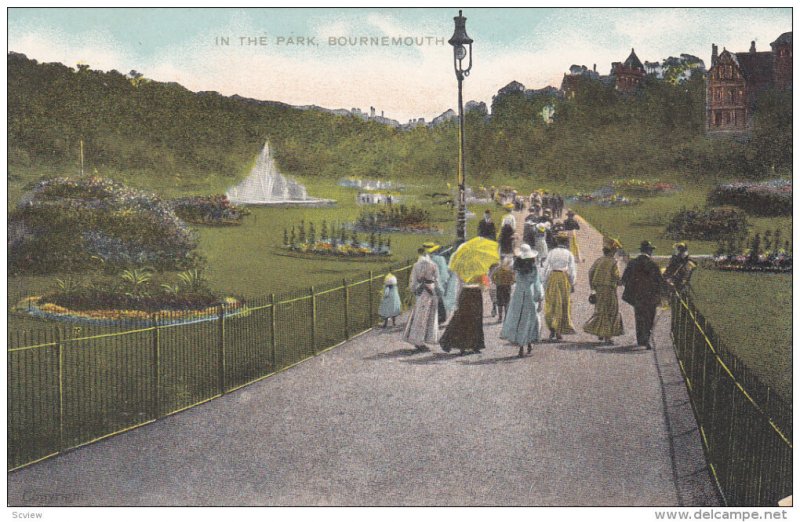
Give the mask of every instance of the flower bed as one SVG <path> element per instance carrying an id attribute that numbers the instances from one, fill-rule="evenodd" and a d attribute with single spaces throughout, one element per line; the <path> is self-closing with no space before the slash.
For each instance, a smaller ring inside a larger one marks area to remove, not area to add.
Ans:
<path id="1" fill-rule="evenodd" d="M 221 306 L 225 316 L 239 315 L 247 312 L 247 308 L 242 302 L 230 297 L 224 299 L 212 306 L 196 309 L 167 309 L 155 311 L 148 311 L 133 309 L 104 309 L 76 310 L 49 302 L 47 298 L 42 296 L 30 296 L 20 301 L 16 306 L 16 311 L 27 313 L 35 317 L 59 321 L 85 323 L 100 326 L 109 326 L 124 322 L 135 321 L 138 325 L 150 326 L 156 323 L 161 324 L 174 324 L 212 320 L 216 319 L 219 315 Z"/>
<path id="2" fill-rule="evenodd" d="M 714 268 L 721 270 L 728 271 L 765 272 L 772 272 L 783 273 L 792 272 L 792 255 L 782 252 L 775 254 L 762 254 L 754 257 L 748 254 L 716 256 L 714 258 Z"/>
<path id="3" fill-rule="evenodd" d="M 773 216 L 778 215 L 792 215 L 793 203 L 792 199 L 793 193 L 792 182 L 787 180 L 772 180 L 767 182 L 757 183 L 745 183 L 741 182 L 719 185 L 710 192 L 707 198 L 710 205 L 733 205 L 755 215 Z"/>
<path id="4" fill-rule="evenodd" d="M 746 236 L 749 225 L 745 212 L 733 207 L 721 207 L 719 208 L 693 209 L 689 210 L 684 209 L 674 215 L 666 228 L 666 237 L 677 240 L 693 239 L 698 240 L 718 240 L 732 236 L 737 237 Z"/>
<path id="5" fill-rule="evenodd" d="M 653 180 L 627 179 L 625 180 L 616 180 L 611 184 L 616 189 L 624 192 L 642 197 L 649 196 L 654 196 L 674 192 L 678 190 L 677 186 L 671 183 Z"/>
<path id="6" fill-rule="evenodd" d="M 178 217 L 190 223 L 208 225 L 239 225 L 245 215 L 250 214 L 246 209 L 237 207 L 230 203 L 226 195 L 212 195 L 210 196 L 192 196 L 179 198 L 172 200 L 171 205 Z"/>
<path id="7" fill-rule="evenodd" d="M 639 204 L 641 201 L 637 199 L 632 199 L 615 192 L 611 189 L 606 188 L 597 191 L 590 194 L 580 193 L 569 196 L 565 199 L 569 203 L 591 204 L 608 207 L 615 206 L 626 206 Z"/>
<path id="8" fill-rule="evenodd" d="M 408 207 L 402 204 L 376 209 L 363 209 L 354 225 L 354 229 L 361 232 L 395 232 L 418 233 L 434 233 L 441 232 L 439 228 L 432 225 L 430 213 L 426 210 L 415 206 Z"/>
<path id="9" fill-rule="evenodd" d="M 385 257 L 391 254 L 388 246 L 376 246 L 372 247 L 361 243 L 335 243 L 327 241 L 318 241 L 313 243 L 307 243 L 285 246 L 289 251 L 304 254 L 311 254 L 319 256 L 344 257 L 354 257 L 358 258 L 373 257 Z"/>

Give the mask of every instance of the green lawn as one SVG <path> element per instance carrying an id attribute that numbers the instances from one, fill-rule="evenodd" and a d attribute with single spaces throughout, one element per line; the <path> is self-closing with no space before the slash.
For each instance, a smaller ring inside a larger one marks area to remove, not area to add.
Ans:
<path id="1" fill-rule="evenodd" d="M 708 269 L 698 269 L 691 279 L 696 304 L 712 325 L 726 346 L 732 351 L 768 385 L 787 401 L 792 401 L 792 275 L 725 272 Z"/>
<path id="2" fill-rule="evenodd" d="M 390 234 L 393 253 L 392 258 L 372 261 L 308 260 L 278 255 L 283 241 L 283 230 L 302 220 L 315 222 L 318 233 L 323 219 L 329 222 L 352 222 L 360 211 L 355 199 L 358 190 L 337 187 L 334 181 L 300 180 L 306 183 L 310 195 L 338 200 L 333 208 L 283 208 L 253 207 L 241 226 L 229 227 L 197 226 L 200 253 L 208 260 L 207 274 L 212 288 L 223 294 L 255 298 L 358 276 L 372 270 L 379 272 L 392 263 L 415 257 L 418 245 L 431 239 L 447 245 L 454 239 L 454 211 L 445 206 L 433 205 L 425 193 L 448 191 L 446 184 L 412 186 L 402 193 L 408 204 L 417 204 L 429 209 L 443 231 L 442 235 Z M 693 281 L 698 297 L 697 303 L 725 340 L 726 344 L 783 396 L 791 398 L 791 276 L 729 273 L 700 270 Z M 674 241 L 663 237 L 667 216 L 685 206 L 702 206 L 711 183 L 683 187 L 681 192 L 662 197 L 646 198 L 637 206 L 608 208 L 591 205 L 575 205 L 576 211 L 599 229 L 621 238 L 625 249 L 633 253 L 642 239 L 649 239 L 657 245 L 657 254 L 668 255 Z M 9 277 L 8 302 L 12 306 L 22 297 L 54 288 L 56 276 Z M 495 183 L 514 185 L 522 194 L 541 187 L 564 194 L 596 189 L 590 185 L 573 188 L 537 180 L 512 178 Z M 752 218 L 754 232 L 782 227 L 785 237 L 791 237 L 791 217 L 775 218 Z M 47 323 L 22 315 L 11 315 L 8 326 L 13 329 L 43 327 Z M 689 241 L 691 253 L 714 253 L 716 243 Z M 477 217 L 468 221 L 468 236 L 474 236 Z M 482 206 L 471 209 L 481 215 Z"/>
<path id="3" fill-rule="evenodd" d="M 650 240 L 656 247 L 656 255 L 670 255 L 675 240 L 666 238 L 664 233 L 671 216 L 683 207 L 690 208 L 704 206 L 707 193 L 711 190 L 713 184 L 696 183 L 690 186 L 683 185 L 679 192 L 663 196 L 642 198 L 639 204 L 627 206 L 609 207 L 587 204 L 577 204 L 573 206 L 577 212 L 599 230 L 619 238 L 627 252 L 636 253 L 642 240 Z M 773 231 L 777 228 L 781 228 L 784 239 L 792 237 L 792 216 L 768 217 L 747 216 L 751 225 L 750 234 L 762 233 L 768 229 Z M 686 240 L 691 254 L 714 254 L 718 243 L 710 241 Z"/>

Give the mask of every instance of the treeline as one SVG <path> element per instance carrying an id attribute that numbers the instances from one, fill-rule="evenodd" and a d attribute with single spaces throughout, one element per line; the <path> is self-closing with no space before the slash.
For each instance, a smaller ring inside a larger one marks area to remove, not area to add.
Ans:
<path id="1" fill-rule="evenodd" d="M 457 127 L 454 121 L 433 128 L 421 127 L 406 131 L 352 117 L 311 110 L 304 111 L 276 102 L 260 102 L 208 92 L 194 93 L 177 84 L 148 81 L 139 73 L 101 72 L 84 65 L 74 69 L 61 64 L 42 64 L 14 52 L 8 54 L 8 142 L 10 183 L 31 183 L 40 171 L 78 172 L 80 143 L 83 139 L 86 171 L 112 175 L 137 187 L 195 193 L 219 193 L 246 174 L 265 139 L 269 139 L 280 167 L 288 174 L 336 179 L 346 176 L 375 179 L 451 179 L 456 168 Z M 520 92 L 494 98 L 491 117 L 475 109 L 466 115 L 467 166 L 471 181 L 489 183 L 499 178 L 535 176 L 563 180 L 600 180 L 613 177 L 638 177 L 670 171 L 687 176 L 766 177 L 791 168 L 792 93 L 770 93 L 762 97 L 753 138 L 745 143 L 707 139 L 704 135 L 705 86 L 701 74 L 681 85 L 650 81 L 638 95 L 622 96 L 600 82 L 580 82 L 574 98 L 563 99 L 551 94 L 528 97 Z M 555 109 L 552 123 L 545 122 L 541 112 L 547 105 Z"/>

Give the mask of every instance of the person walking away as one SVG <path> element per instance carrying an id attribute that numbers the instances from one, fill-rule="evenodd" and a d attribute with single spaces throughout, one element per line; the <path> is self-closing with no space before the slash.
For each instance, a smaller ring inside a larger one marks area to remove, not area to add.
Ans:
<path id="1" fill-rule="evenodd" d="M 497 290 L 496 286 L 493 281 L 493 275 L 496 270 L 500 267 L 500 263 L 494 263 L 490 268 L 488 274 L 489 279 L 490 283 L 489 290 L 489 294 L 492 305 L 491 314 L 490 312 L 491 317 L 496 317 L 497 313 Z"/>
<path id="2" fill-rule="evenodd" d="M 442 247 L 433 241 L 423 243 L 423 247 L 430 258 L 437 266 L 439 275 L 436 286 L 437 296 L 437 304 L 438 322 L 440 326 L 445 323 L 447 319 L 447 313 L 444 301 L 444 297 L 446 293 L 447 284 L 451 275 L 446 259 L 437 253 Z"/>
<path id="3" fill-rule="evenodd" d="M 479 222 L 477 234 L 478 236 L 493 240 L 496 240 L 497 234 L 496 226 L 491 217 L 491 212 L 487 209 L 484 213 L 484 218 Z"/>
<path id="4" fill-rule="evenodd" d="M 516 219 L 513 213 L 514 207 L 513 203 L 507 203 L 504 207 L 507 213 L 503 217 L 501 223 L 501 228 L 507 224 L 511 226 L 512 230 L 516 231 Z"/>
<path id="5" fill-rule="evenodd" d="M 640 255 L 628 263 L 623 274 L 621 282 L 625 287 L 622 297 L 623 301 L 633 306 L 635 317 L 637 344 L 653 350 L 651 338 L 657 307 L 660 303 L 663 280 L 658 266 L 651 257 L 655 247 L 648 241 L 643 241 L 640 246 Z"/>
<path id="6" fill-rule="evenodd" d="M 526 218 L 523 224 L 523 234 L 522 243 L 534 246 L 536 230 L 535 232 L 536 224 L 536 219 L 532 212 Z"/>
<path id="7" fill-rule="evenodd" d="M 575 218 L 575 212 L 570 209 L 567 213 L 567 218 L 563 223 L 564 230 L 568 232 L 570 239 L 570 251 L 573 255 L 578 263 L 583 262 L 580 253 L 580 251 L 577 239 L 577 232 L 575 232 L 581 228 L 578 222 Z"/>
<path id="8" fill-rule="evenodd" d="M 498 240 L 501 255 L 513 255 L 515 227 L 508 223 L 503 223 Z"/>
<path id="9" fill-rule="evenodd" d="M 563 335 L 576 333 L 571 318 L 571 295 L 574 291 L 576 276 L 576 266 L 574 256 L 568 251 L 569 239 L 566 234 L 562 233 L 556 237 L 557 246 L 549 252 L 544 267 L 544 278 L 546 282 L 545 303 L 545 317 L 547 326 L 550 331 L 550 340 L 563 340 Z"/>
<path id="10" fill-rule="evenodd" d="M 435 263 L 431 260 L 423 247 L 418 249 L 419 259 L 413 266 L 409 281 L 409 288 L 417 298 L 403 334 L 403 340 L 412 344 L 419 350 L 423 351 L 427 350 L 426 344 L 436 344 L 438 334 L 438 298 L 436 294 L 436 286 L 438 278 L 438 269 Z"/>
<path id="11" fill-rule="evenodd" d="M 524 357 L 523 349 L 527 344 L 527 354 L 531 353 L 533 343 L 538 341 L 540 328 L 539 315 L 545 295 L 537 265 L 537 252 L 526 243 L 520 246 L 520 255 L 514 259 L 513 268 L 516 278 L 516 283 L 503 326 L 500 337 L 511 342 L 519 347 L 518 357 Z"/>
<path id="12" fill-rule="evenodd" d="M 537 262 L 542 266 L 546 260 L 549 250 L 547 240 L 547 236 L 549 232 L 549 223 L 538 223 L 535 228 L 534 237 L 533 248 L 537 253 Z"/>
<path id="13" fill-rule="evenodd" d="M 491 277 L 491 282 L 496 286 L 496 301 L 498 312 L 498 324 L 503 322 L 504 313 L 508 308 L 511 295 L 511 288 L 515 281 L 515 276 L 512 265 L 512 256 L 505 256 L 502 260 L 497 270 L 494 271 Z"/>
<path id="14" fill-rule="evenodd" d="M 594 262 L 589 271 L 589 279 L 590 287 L 595 297 L 595 306 L 593 316 L 582 326 L 585 332 L 594 335 L 607 344 L 613 344 L 612 337 L 621 336 L 624 332 L 617 294 L 617 288 L 620 282 L 620 272 L 614 255 L 615 251 L 607 245 L 602 247 L 603 256 Z"/>
<path id="15" fill-rule="evenodd" d="M 440 339 L 439 345 L 445 352 L 449 352 L 453 349 L 459 349 L 462 356 L 468 350 L 478 353 L 485 348 L 483 326 L 483 289 L 487 278 L 486 273 L 468 281 L 464 284 L 458 298 L 457 308 Z"/>
<path id="16" fill-rule="evenodd" d="M 684 293 L 688 285 L 692 272 L 696 267 L 696 263 L 690 259 L 687 246 L 684 242 L 680 242 L 674 245 L 675 250 L 663 275 L 666 283 L 674 288 L 680 293 Z"/>
<path id="17" fill-rule="evenodd" d="M 389 319 L 393 320 L 391 325 L 396 326 L 396 317 L 400 315 L 401 311 L 401 301 L 397 285 L 397 277 L 390 273 L 384 278 L 384 285 L 383 296 L 379 308 L 379 314 L 384 320 L 383 328 L 387 328 Z"/>

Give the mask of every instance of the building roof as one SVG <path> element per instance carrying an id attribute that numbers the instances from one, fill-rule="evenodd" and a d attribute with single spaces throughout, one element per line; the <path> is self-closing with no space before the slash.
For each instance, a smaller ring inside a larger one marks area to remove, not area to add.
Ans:
<path id="1" fill-rule="evenodd" d="M 624 63 L 624 67 L 628 68 L 632 68 L 645 69 L 642 63 L 636 55 L 633 47 L 631 53 Z"/>
<path id="2" fill-rule="evenodd" d="M 770 44 L 773 48 L 778 45 L 787 45 L 792 46 L 792 32 L 785 32 L 778 37 L 775 41 Z"/>
<path id="3" fill-rule="evenodd" d="M 771 52 L 744 52 L 742 53 L 730 53 L 735 56 L 741 72 L 746 81 L 754 83 L 768 83 L 772 81 L 773 61 L 773 56 Z"/>

